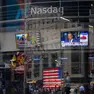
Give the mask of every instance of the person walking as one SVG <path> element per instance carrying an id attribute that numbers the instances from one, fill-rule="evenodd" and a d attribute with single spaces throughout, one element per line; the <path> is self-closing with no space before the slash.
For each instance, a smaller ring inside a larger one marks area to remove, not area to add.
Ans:
<path id="1" fill-rule="evenodd" d="M 74 91 L 75 94 L 79 93 L 78 92 L 78 88 L 76 87 Z"/>
<path id="2" fill-rule="evenodd" d="M 70 88 L 71 90 L 70 85 L 70 77 L 68 72 L 66 72 L 65 79 L 65 90 L 66 94 L 70 94 Z"/>
<path id="3" fill-rule="evenodd" d="M 93 82 L 91 90 L 91 94 L 94 94 L 94 84 Z"/>
<path id="4" fill-rule="evenodd" d="M 80 94 L 85 94 L 85 89 L 82 83 L 79 88 L 79 90 Z"/>

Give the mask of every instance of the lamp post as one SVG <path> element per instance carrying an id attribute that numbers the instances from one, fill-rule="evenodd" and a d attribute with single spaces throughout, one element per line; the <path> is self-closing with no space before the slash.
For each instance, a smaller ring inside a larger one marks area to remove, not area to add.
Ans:
<path id="1" fill-rule="evenodd" d="M 24 31 L 26 34 L 27 27 L 26 14 L 26 6 L 27 0 L 24 0 Z M 27 64 L 26 59 L 25 57 L 24 68 L 24 82 L 23 84 L 24 86 L 23 85 L 24 89 L 23 93 L 26 94 L 26 66 Z M 27 47 L 24 47 L 24 53 L 26 48 Z M 25 46 L 26 46 L 26 45 L 25 44 Z M 26 54 L 25 55 L 26 57 Z"/>
<path id="2" fill-rule="evenodd" d="M 57 67 L 59 67 L 60 65 L 61 71 L 61 79 L 62 81 L 62 76 L 65 80 L 64 73 L 64 62 L 61 61 L 63 60 L 67 60 L 69 58 L 59 58 L 59 60 L 55 60 L 56 63 L 57 61 Z M 62 87 L 61 85 L 62 92 L 64 92 L 62 88 Z M 62 86 L 62 83 L 61 84 Z M 64 83 L 63 82 L 63 84 L 64 84 Z"/>

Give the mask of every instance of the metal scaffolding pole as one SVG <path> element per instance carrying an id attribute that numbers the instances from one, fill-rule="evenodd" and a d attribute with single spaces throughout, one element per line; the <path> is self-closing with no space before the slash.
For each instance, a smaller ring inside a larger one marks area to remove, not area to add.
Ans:
<path id="1" fill-rule="evenodd" d="M 27 26 L 26 21 L 26 6 L 27 0 L 24 0 L 24 32 L 26 33 Z M 23 94 L 26 94 L 26 65 L 27 63 L 25 59 L 24 66 L 24 81 L 23 86 L 24 84 L 23 88 L 24 86 L 24 90 Z M 24 47 L 24 53 L 25 55 L 25 51 L 26 47 Z M 26 45 L 25 44 L 25 46 L 26 46 Z"/>

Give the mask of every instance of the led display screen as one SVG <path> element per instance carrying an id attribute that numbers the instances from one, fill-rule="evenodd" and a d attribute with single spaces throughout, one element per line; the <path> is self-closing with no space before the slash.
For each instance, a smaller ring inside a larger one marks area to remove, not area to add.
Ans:
<path id="1" fill-rule="evenodd" d="M 4 12 L 4 18 L 7 20 L 18 20 L 14 22 L 8 22 L 6 23 L 6 27 L 13 26 L 23 26 L 24 25 L 24 21 L 20 21 L 19 19 L 24 19 L 25 12 L 23 11 L 25 11 L 24 6 L 25 8 L 24 4 L 24 0 L 5 0 L 6 7 L 4 8 L 6 12 L 6 15 Z M 31 0 L 27 0 L 27 2 L 26 6 L 27 4 L 26 9 L 26 13 L 28 16 L 28 11 L 30 6 L 31 5 L 27 3 L 31 2 Z"/>
<path id="2" fill-rule="evenodd" d="M 16 44 L 17 48 L 31 47 L 36 47 L 37 45 L 36 36 L 29 34 L 22 34 L 18 33 L 20 34 L 16 34 Z"/>
<path id="3" fill-rule="evenodd" d="M 89 37 L 88 31 L 72 31 L 70 32 L 61 32 L 61 45 L 62 47 L 73 46 L 88 46 L 88 35 Z"/>

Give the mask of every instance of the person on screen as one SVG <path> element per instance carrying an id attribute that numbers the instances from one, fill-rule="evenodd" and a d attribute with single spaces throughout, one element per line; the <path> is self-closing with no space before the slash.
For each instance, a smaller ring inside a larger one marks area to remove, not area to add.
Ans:
<path id="1" fill-rule="evenodd" d="M 22 35 L 22 38 L 21 36 L 20 40 L 22 44 L 25 43 L 25 35 Z"/>
<path id="2" fill-rule="evenodd" d="M 19 6 L 19 9 L 18 7 L 16 15 L 15 19 L 24 19 L 25 13 L 25 11 L 24 0 L 17 0 L 17 2 Z M 28 4 L 32 1 L 31 0 L 27 0 L 26 7 L 26 16 L 28 16 L 28 11 L 30 8 L 30 4 Z M 23 29 L 24 23 L 24 21 L 21 21 L 18 23 L 20 27 L 20 29 Z"/>
<path id="3" fill-rule="evenodd" d="M 17 10 L 16 19 L 19 19 L 24 18 L 24 11 L 25 9 L 24 0 L 17 0 L 17 1 L 19 5 L 19 9 Z M 27 0 L 26 9 L 26 14 L 28 14 L 28 10 L 30 6 L 30 4 L 28 4 L 32 1 L 31 0 Z"/>
<path id="4" fill-rule="evenodd" d="M 73 39 L 73 34 L 72 33 L 68 33 L 68 41 L 66 42 L 79 42 L 79 40 L 74 38 Z"/>
<path id="5" fill-rule="evenodd" d="M 24 41 L 25 41 L 25 35 L 22 35 L 22 36 L 21 40 Z"/>

